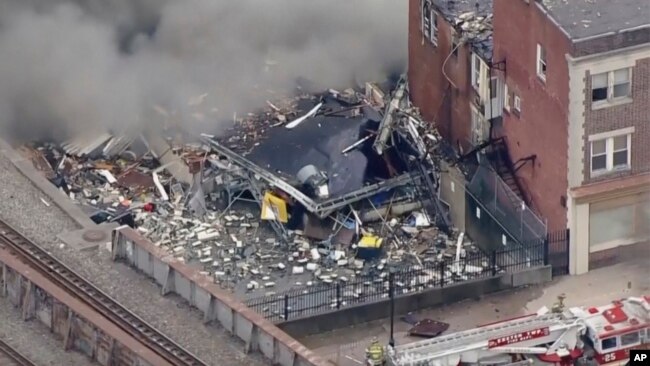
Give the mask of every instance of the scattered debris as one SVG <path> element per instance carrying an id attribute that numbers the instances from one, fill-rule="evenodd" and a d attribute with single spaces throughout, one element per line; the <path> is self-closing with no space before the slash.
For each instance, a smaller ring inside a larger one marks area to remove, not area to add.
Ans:
<path id="1" fill-rule="evenodd" d="M 432 338 L 437 336 L 443 333 L 451 326 L 447 323 L 436 321 L 429 319 L 424 319 L 415 323 L 413 327 L 408 330 L 407 333 L 410 336 L 423 337 L 428 338 Z"/>
<path id="2" fill-rule="evenodd" d="M 403 78 L 396 87 L 386 88 L 376 84 L 367 84 L 363 93 L 352 89 L 267 101 L 264 111 L 235 117 L 234 129 L 217 137 L 205 134 L 191 142 L 160 136 L 103 134 L 60 144 L 31 144 L 23 149 L 54 184 L 87 212 L 95 223 L 114 222 L 130 226 L 178 259 L 201 266 L 219 284 L 248 296 L 291 288 L 350 281 L 357 276 L 387 277 L 390 268 L 410 267 L 416 275 L 408 282 L 396 282 L 398 294 L 436 284 L 438 273 L 427 273 L 424 264 L 463 258 L 479 251 L 469 238 L 450 225 L 447 212 L 436 200 L 440 170 L 437 155 L 439 135 L 429 124 L 420 121 L 418 111 L 408 101 L 408 85 Z M 449 268 L 449 279 L 465 280 L 483 272 L 489 264 Z M 375 282 L 343 295 L 345 300 L 381 290 Z M 203 104 L 207 93 L 190 100 L 189 105 Z M 160 107 L 153 107 L 160 113 L 171 114 Z"/>

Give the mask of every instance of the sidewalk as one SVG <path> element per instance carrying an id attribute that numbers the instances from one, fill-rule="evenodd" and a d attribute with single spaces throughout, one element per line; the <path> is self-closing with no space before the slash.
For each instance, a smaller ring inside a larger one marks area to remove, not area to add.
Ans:
<path id="1" fill-rule="evenodd" d="M 479 325 L 535 312 L 543 306 L 551 307 L 559 294 L 566 293 L 565 305 L 570 306 L 604 305 L 613 299 L 650 294 L 650 258 L 641 258 L 637 260 L 595 270 L 580 276 L 567 276 L 558 278 L 546 285 L 524 288 L 507 292 L 489 295 L 479 299 L 465 301 L 452 305 L 423 310 L 416 313 L 418 319 L 429 318 L 446 322 L 451 325 L 447 333 L 472 328 Z M 390 327 L 390 319 L 381 320 L 323 334 L 307 337 L 299 340 L 307 347 L 334 365 L 343 366 L 359 365 L 364 356 L 364 350 L 374 335 L 382 342 L 388 343 Z M 400 314 L 395 315 L 395 340 L 398 345 L 419 340 L 405 335 L 410 325 L 400 320 Z"/>

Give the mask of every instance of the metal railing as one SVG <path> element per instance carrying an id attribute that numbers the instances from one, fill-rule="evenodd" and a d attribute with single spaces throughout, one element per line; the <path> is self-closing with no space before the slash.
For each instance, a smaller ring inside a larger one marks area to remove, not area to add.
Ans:
<path id="1" fill-rule="evenodd" d="M 468 191 L 474 196 L 517 242 L 521 243 L 544 238 L 547 232 L 546 225 L 503 180 L 499 175 L 484 162 L 479 165 L 475 173 L 467 187 Z"/>
<path id="2" fill-rule="evenodd" d="M 278 322 L 340 309 L 349 306 L 378 301 L 389 298 L 391 288 L 395 288 L 395 297 L 435 288 L 441 288 L 469 280 L 494 277 L 502 273 L 513 272 L 548 264 L 547 244 L 543 239 L 528 245 L 510 249 L 507 248 L 489 253 L 480 252 L 469 254 L 457 261 L 453 257 L 439 262 L 391 269 L 390 273 L 386 271 L 369 274 L 346 280 L 338 278 L 338 282 L 293 290 L 278 294 L 248 300 L 247 305 L 271 321 Z"/>

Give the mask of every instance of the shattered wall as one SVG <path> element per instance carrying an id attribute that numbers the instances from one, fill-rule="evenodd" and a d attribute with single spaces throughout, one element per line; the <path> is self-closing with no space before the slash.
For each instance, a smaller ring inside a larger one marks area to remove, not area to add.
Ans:
<path id="1" fill-rule="evenodd" d="M 71 130 L 105 127 L 117 130 L 171 119 L 193 130 L 216 133 L 218 121 L 232 120 L 234 112 L 245 113 L 263 105 L 264 100 L 295 92 L 296 80 L 301 77 L 310 81 L 309 85 L 303 82 L 303 88 L 344 88 L 358 81 L 382 79 L 387 73 L 403 71 L 406 58 L 406 2 L 385 0 L 328 1 L 268 0 L 225 1 L 203 0 L 174 1 L 166 0 L 101 1 L 87 0 L 0 0 L 0 127 L 20 127 L 23 137 L 33 138 L 52 134 L 65 137 Z"/>

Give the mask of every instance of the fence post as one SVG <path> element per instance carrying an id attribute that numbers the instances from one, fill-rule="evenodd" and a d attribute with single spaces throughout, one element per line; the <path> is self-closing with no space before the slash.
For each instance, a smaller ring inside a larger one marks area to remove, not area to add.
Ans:
<path id="1" fill-rule="evenodd" d="M 565 252 L 565 260 L 567 271 L 568 274 L 568 270 L 570 262 L 570 250 L 571 246 L 570 235 L 570 230 L 571 229 L 567 228 L 565 234 L 565 244 L 564 248 Z"/>
<path id="2" fill-rule="evenodd" d="M 543 251 L 544 259 L 543 257 L 544 263 L 544 265 L 549 265 L 550 246 L 550 242 L 549 238 L 550 234 L 548 233 L 547 233 L 543 242 Z"/>
<path id="3" fill-rule="evenodd" d="M 446 265 L 446 261 L 444 259 L 441 263 L 440 261 L 440 287 L 444 287 L 445 281 L 446 270 L 445 269 Z"/>
<path id="4" fill-rule="evenodd" d="M 389 287 L 390 309 L 390 334 L 389 343 L 391 347 L 394 347 L 395 342 L 394 341 L 394 284 L 394 271 L 391 267 L 389 274 Z"/>
<path id="5" fill-rule="evenodd" d="M 285 321 L 288 321 L 289 311 L 289 295 L 287 294 L 285 294 L 284 299 L 284 317 Z"/>
<path id="6" fill-rule="evenodd" d="M 492 276 L 496 276 L 497 272 L 497 251 L 495 250 L 494 249 L 491 253 L 490 264 L 492 275 Z"/>
<path id="7" fill-rule="evenodd" d="M 336 284 L 336 305 L 337 309 L 340 309 L 341 305 L 341 284 L 342 283 L 338 282 Z"/>

